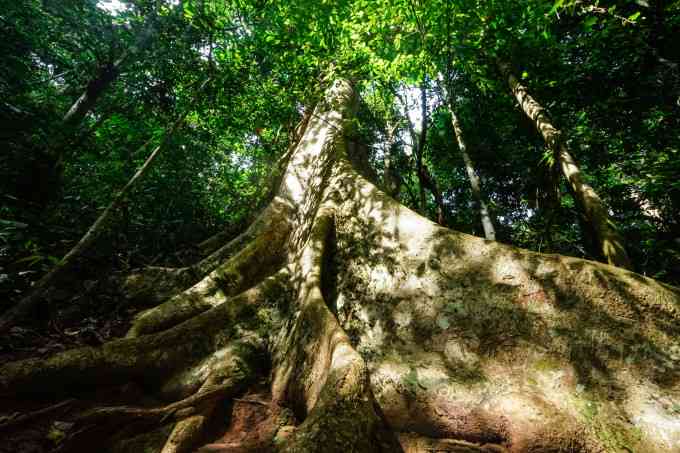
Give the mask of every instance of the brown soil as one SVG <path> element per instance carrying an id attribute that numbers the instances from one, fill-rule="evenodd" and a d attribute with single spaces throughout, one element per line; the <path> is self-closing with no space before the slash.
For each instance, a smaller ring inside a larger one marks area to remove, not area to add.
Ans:
<path id="1" fill-rule="evenodd" d="M 294 421 L 287 410 L 272 402 L 270 393 L 258 388 L 250 390 L 243 396 L 234 400 L 224 416 L 215 421 L 228 429 L 221 431 L 214 440 L 198 448 L 197 453 L 250 453 L 271 451 L 274 443 L 281 441 L 294 430 L 293 425 Z"/>

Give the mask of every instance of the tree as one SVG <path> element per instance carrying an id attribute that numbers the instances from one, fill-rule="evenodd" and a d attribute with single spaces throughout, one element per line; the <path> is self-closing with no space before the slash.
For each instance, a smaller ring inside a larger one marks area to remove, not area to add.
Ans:
<path id="1" fill-rule="evenodd" d="M 357 173 L 347 155 L 356 92 L 350 82 L 336 80 L 311 115 L 299 142 L 294 144 L 275 197 L 241 237 L 223 247 L 221 263 L 187 290 L 177 281 L 177 295 L 139 315 L 127 337 L 98 347 L 79 348 L 50 357 L 5 364 L 0 369 L 0 395 L 68 392 L 85 385 L 123 384 L 133 379 L 146 382 L 161 395 L 177 402 L 156 407 L 100 407 L 77 415 L 68 446 L 125 428 L 125 436 L 134 435 L 134 426 L 175 425 L 163 451 L 191 451 L 207 418 L 221 399 L 234 397 L 263 376 L 271 378 L 270 424 L 262 425 L 261 444 L 230 446 L 246 449 L 275 443 L 282 451 L 553 451 L 569 444 L 570 451 L 672 451 L 680 436 L 671 402 L 678 384 L 680 291 L 623 269 L 580 259 L 530 252 L 448 230 L 405 208 Z"/>
<path id="2" fill-rule="evenodd" d="M 429 117 L 427 103 L 427 85 L 426 81 L 422 81 L 420 88 L 420 103 L 421 125 L 420 134 L 416 134 L 415 128 L 409 117 L 406 120 L 407 126 L 411 139 L 412 149 L 415 159 L 415 171 L 418 180 L 419 200 L 418 208 L 422 214 L 427 213 L 426 193 L 426 189 L 430 191 L 434 198 L 436 209 L 436 216 L 437 222 L 441 225 L 445 225 L 445 220 L 444 215 L 445 209 L 442 194 L 437 184 L 435 179 L 428 169 L 424 162 L 424 154 L 427 143 Z M 399 99 L 404 109 L 408 111 L 409 107 L 403 96 L 395 93 Z"/>
<path id="3" fill-rule="evenodd" d="M 392 122 L 388 122 L 386 127 L 385 156 L 383 182 L 386 192 L 391 196 L 398 199 L 401 188 L 401 179 L 396 169 L 396 157 L 395 153 L 396 139 L 396 134 L 399 125 L 396 121 Z"/>
<path id="4" fill-rule="evenodd" d="M 568 150 L 560 131 L 553 126 L 544 108 L 529 95 L 526 89 L 512 73 L 508 63 L 499 61 L 498 66 L 502 73 L 506 77 L 511 91 L 526 114 L 535 124 L 537 129 L 545 140 L 547 146 L 553 151 L 555 159 L 567 181 L 574 196 L 578 202 L 589 224 L 593 229 L 600 252 L 609 264 L 627 268 L 633 267 L 624 247 L 623 241 L 600 198 L 594 190 L 584 179 L 578 166 Z"/>
<path id="5" fill-rule="evenodd" d="M 459 149 L 463 159 L 472 191 L 473 196 L 478 206 L 485 238 L 489 240 L 495 240 L 495 229 L 486 203 L 482 197 L 480 179 L 474 167 L 474 165 L 468 153 L 462 129 L 459 121 L 454 109 L 453 99 L 449 93 L 449 112 L 451 116 L 451 123 L 455 134 Z"/>
<path id="6" fill-rule="evenodd" d="M 7 331 L 19 321 L 27 317 L 45 297 L 46 292 L 52 288 L 65 274 L 69 272 L 76 262 L 84 256 L 89 251 L 99 238 L 109 227 L 127 195 L 131 192 L 137 181 L 143 178 L 166 143 L 177 131 L 185 120 L 186 112 L 179 116 L 163 138 L 160 144 L 153 149 L 143 164 L 121 190 L 117 193 L 109 204 L 74 247 L 46 274 L 32 287 L 30 293 L 0 317 L 0 331 Z M 150 142 L 143 144 L 142 149 L 147 148 Z M 207 79 L 199 90 L 207 84 Z"/>
<path id="7" fill-rule="evenodd" d="M 638 30 L 576 16 L 546 2 L 367 0 L 252 2 L 133 0 L 130 7 L 178 12 L 158 30 L 154 57 L 134 62 L 101 99 L 102 118 L 84 118 L 92 132 L 64 162 L 68 195 L 55 210 L 60 218 L 44 220 L 52 235 L 37 241 L 8 230 L 29 230 L 21 209 L 0 208 L 0 285 L 11 306 L 25 294 L 11 278 L 28 270 L 27 289 L 48 267 L 30 268 L 36 255 L 62 256 L 106 206 L 119 203 L 115 195 L 147 156 L 133 151 L 142 141 L 159 139 L 182 111 L 187 122 L 125 201 L 126 228 L 109 228 L 87 245 L 106 258 L 77 260 L 75 282 L 58 278 L 59 291 L 45 290 L 48 299 L 69 288 L 74 297 L 38 301 L 42 316 L 1 334 L 0 364 L 0 435 L 14 452 L 13 427 L 38 420 L 40 442 L 61 450 L 190 451 L 219 437 L 211 431 L 230 409 L 237 436 L 200 451 L 614 451 L 673 452 L 678 442 L 679 289 L 622 269 L 564 255 L 593 256 L 581 251 L 572 197 L 559 197 L 562 187 L 551 176 L 535 177 L 546 145 L 491 72 L 486 57 L 512 54 L 512 60 L 530 62 L 523 74 L 538 98 L 555 100 L 549 110 L 584 150 L 579 159 L 623 226 L 626 243 L 644 244 L 645 260 L 634 254 L 637 267 L 651 271 L 665 265 L 650 258 L 678 236 L 647 243 L 677 218 L 677 121 L 667 96 L 654 95 L 673 76 L 663 70 L 637 84 Z M 1 118 L 23 119 L 25 135 L 7 144 L 16 157 L 37 146 L 42 131 L 30 119 L 56 125 L 76 93 L 59 93 L 63 86 L 82 86 L 86 81 L 34 86 L 24 81 L 52 77 L 48 55 L 12 45 L 30 40 L 26 30 L 36 29 L 35 48 L 56 48 L 64 66 L 78 68 L 93 57 L 67 52 L 81 24 L 31 26 L 32 15 L 15 6 L 0 22 L 13 41 L 0 44 L 10 57 L 0 63 Z M 411 138 L 418 156 L 400 151 L 400 124 L 389 85 L 416 91 L 423 82 L 450 75 L 456 67 L 456 113 L 495 210 L 499 244 L 443 228 L 443 214 L 457 229 L 479 224 L 465 169 L 459 164 L 447 103 L 430 109 L 421 90 L 422 139 Z M 63 342 L 57 354 L 10 344 L 35 332 Z M 555 222 L 545 222 L 526 198 L 538 188 L 555 199 Z M 541 255 L 506 244 L 542 249 L 542 230 L 552 226 L 556 255 Z M 200 102 L 188 95 L 208 73 L 218 80 Z M 80 5 L 111 23 L 93 0 L 77 0 L 65 6 Z M 404 188 L 403 205 L 373 185 L 380 177 L 391 195 Z M 676 19 L 668 9 L 659 36 L 668 36 Z M 31 251 L 7 260 L 6 242 Z M 648 201 L 658 219 L 646 223 L 642 205 Z M 44 2 L 23 0 L 29 11 L 42 11 Z M 71 32 L 51 46 L 51 37 L 64 28 Z M 655 59 L 669 55 L 659 38 Z M 94 48 L 107 47 L 106 37 L 93 38 Z M 635 190 L 634 206 L 626 206 L 626 194 Z M 633 82 L 619 83 L 620 67 Z M 635 14 L 630 4 L 615 14 Z M 64 223 L 74 232 L 58 233 Z M 126 298 L 108 293 L 120 288 Z"/>

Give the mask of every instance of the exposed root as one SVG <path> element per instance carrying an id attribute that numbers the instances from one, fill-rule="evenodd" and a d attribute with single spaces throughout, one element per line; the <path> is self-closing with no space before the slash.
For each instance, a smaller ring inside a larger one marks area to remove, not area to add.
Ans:
<path id="1" fill-rule="evenodd" d="M 207 274 L 211 273 L 219 267 L 225 269 L 231 262 L 235 272 L 246 270 L 250 262 L 255 272 L 246 272 L 241 278 L 252 282 L 260 279 L 264 274 L 256 272 L 263 266 L 278 267 L 282 261 L 283 243 L 289 232 L 290 226 L 287 220 L 290 214 L 290 206 L 281 199 L 275 198 L 258 216 L 248 228 L 248 229 L 203 259 L 192 266 L 180 268 L 148 267 L 137 271 L 124 279 L 121 285 L 123 294 L 129 299 L 154 306 L 197 283 Z M 238 290 L 238 280 L 231 285 Z"/>
<path id="2" fill-rule="evenodd" d="M 243 337 L 241 348 L 244 352 L 249 351 L 253 359 L 264 349 L 264 342 L 259 335 L 243 336 L 243 328 L 259 328 L 257 319 L 252 316 L 255 308 L 250 293 L 243 293 L 218 306 L 166 331 L 138 338 L 129 338 L 112 341 L 98 348 L 88 347 L 66 351 L 46 359 L 35 358 L 7 364 L 0 368 L 0 395 L 12 394 L 66 392 L 88 384 L 121 383 L 133 378 L 158 378 L 197 361 L 224 347 L 235 339 Z"/>
<path id="3" fill-rule="evenodd" d="M 209 391 L 216 386 L 223 386 L 226 382 L 238 384 L 232 386 L 228 394 L 224 394 L 217 398 L 211 398 L 199 407 L 191 405 L 195 409 L 189 417 L 177 422 L 160 453 L 182 453 L 191 451 L 195 448 L 202 437 L 203 431 L 220 400 L 234 395 L 243 388 L 243 384 L 250 383 L 256 377 L 251 368 L 241 366 L 237 360 L 226 361 L 222 360 L 204 383 L 198 394 L 202 394 Z M 243 369 L 251 371 L 247 375 L 242 372 Z"/>
<path id="4" fill-rule="evenodd" d="M 321 209 L 319 213 L 309 240 L 302 252 L 297 273 L 300 286 L 297 304 L 300 311 L 294 323 L 284 330 L 283 341 L 276 357 L 278 364 L 274 374 L 273 393 L 274 401 L 286 401 L 294 406 L 305 420 L 283 446 L 283 451 L 291 452 L 330 451 L 399 451 L 399 444 L 387 427 L 370 390 L 367 368 L 363 360 L 351 345 L 349 338 L 326 305 L 321 292 L 321 280 L 324 246 L 333 228 L 332 214 Z"/>
<path id="5" fill-rule="evenodd" d="M 65 451 L 72 451 L 81 446 L 90 445 L 94 439 L 106 437 L 124 428 L 126 439 L 177 419 L 177 424 L 166 442 L 164 453 L 190 451 L 200 439 L 205 414 L 209 415 L 219 401 L 237 394 L 252 377 L 249 373 L 244 373 L 239 369 L 229 378 L 218 384 L 207 386 L 197 393 L 183 400 L 162 407 L 146 408 L 125 406 L 97 408 L 80 415 L 76 418 L 73 432 L 65 442 Z"/>
<path id="6" fill-rule="evenodd" d="M 148 306 L 153 306 L 158 304 L 180 291 L 191 286 L 197 280 L 188 267 L 176 268 L 172 268 L 153 266 L 149 266 L 144 268 L 136 270 L 131 274 L 124 277 L 120 283 L 120 289 L 124 297 L 130 301 Z"/>
<path id="7" fill-rule="evenodd" d="M 676 409 L 680 387 L 678 329 L 680 292 L 624 270 L 572 258 L 536 254 L 443 229 L 395 202 L 357 175 L 343 155 L 341 107 L 332 112 L 316 111 L 298 150 L 294 152 L 278 194 L 297 208 L 279 225 L 269 216 L 272 236 L 256 235 L 240 244 L 245 249 L 225 252 L 230 261 L 215 268 L 202 285 L 141 316 L 132 335 L 147 335 L 115 341 L 100 348 L 77 349 L 48 359 L 19 362 L 0 367 L 0 394 L 54 392 L 85 384 L 147 380 L 162 397 L 174 400 L 191 398 L 233 353 L 246 368 L 270 351 L 272 358 L 272 402 L 237 400 L 241 417 L 222 438 L 198 451 L 245 452 L 272 448 L 289 452 L 443 451 L 465 453 L 625 451 L 674 453 L 680 436 Z M 138 416 L 164 436 L 166 453 L 192 449 L 218 397 Z M 274 251 L 288 254 L 286 269 L 260 283 L 285 261 Z M 169 439 L 170 426 L 158 428 L 159 422 L 180 420 Z M 125 442 L 128 434 L 124 426 L 115 436 Z M 116 421 L 133 408 L 117 409 Z M 341 86 L 336 96 L 349 96 Z"/>
<path id="8" fill-rule="evenodd" d="M 214 405 L 206 409 L 204 413 L 193 415 L 176 423 L 171 433 L 162 448 L 161 453 L 182 453 L 192 451 L 201 438 L 207 421 L 214 409 Z"/>
<path id="9" fill-rule="evenodd" d="M 236 392 L 230 392 L 230 395 L 225 394 L 220 398 L 212 398 L 204 404 L 202 409 L 194 411 L 195 413 L 187 418 L 177 422 L 160 453 L 182 453 L 191 451 L 198 443 L 202 436 L 204 428 L 220 400 L 227 396 L 231 396 Z M 219 375 L 212 375 L 204 385 L 199 394 L 210 391 L 211 387 L 220 380 Z"/>
<path id="10" fill-rule="evenodd" d="M 236 394 L 242 387 L 248 376 L 241 374 L 229 379 L 224 383 L 217 385 L 208 385 L 195 394 L 182 400 L 162 407 L 146 408 L 125 406 L 107 407 L 93 409 L 77 417 L 76 422 L 82 425 L 93 423 L 132 423 L 136 422 L 157 423 L 174 420 L 180 420 L 199 412 L 203 406 L 210 405 L 215 401 Z"/>
<path id="11" fill-rule="evenodd" d="M 253 334 L 242 334 L 238 340 L 216 353 L 220 360 L 211 365 L 209 378 L 202 380 L 202 385 L 197 392 L 176 402 L 159 407 L 144 407 L 124 406 L 102 407 L 91 409 L 78 415 L 74 418 L 66 417 L 74 423 L 67 437 L 60 446 L 60 451 L 79 451 L 80 447 L 92 444 L 117 432 L 120 439 L 129 439 L 143 432 L 147 432 L 170 422 L 178 422 L 165 444 L 164 453 L 177 453 L 191 451 L 201 439 L 203 427 L 218 403 L 223 399 L 232 397 L 240 393 L 256 378 L 262 373 L 261 361 L 262 347 L 261 340 Z"/>
<path id="12" fill-rule="evenodd" d="M 201 447 L 197 452 L 202 453 L 213 452 L 228 453 L 247 453 L 276 451 L 276 446 L 281 444 L 295 429 L 295 420 L 291 411 L 269 401 L 268 396 L 262 395 L 251 395 L 245 398 L 235 398 L 231 411 L 229 429 L 212 442 Z"/>
<path id="13" fill-rule="evenodd" d="M 272 249 L 269 235 L 264 235 L 251 242 L 241 251 L 188 290 L 178 294 L 164 303 L 139 314 L 128 332 L 127 337 L 135 337 L 160 331 L 182 322 L 225 302 L 229 296 L 238 294 L 254 285 L 263 278 L 272 274 L 275 269 L 281 265 L 281 253 L 276 248 Z M 261 296 L 259 287 L 246 292 L 248 298 L 257 298 Z M 276 280 L 280 282 L 285 276 L 281 274 Z"/>
<path id="14" fill-rule="evenodd" d="M 403 433 L 399 435 L 399 440 L 404 452 L 405 453 L 426 453 L 435 452 L 458 453 L 507 453 L 508 450 L 502 446 L 494 444 L 484 444 L 482 445 L 455 439 L 443 439 L 423 437 L 412 433 Z"/>
<path id="15" fill-rule="evenodd" d="M 66 451 L 121 431 L 123 440 L 154 427 L 177 419 L 177 423 L 163 447 L 163 453 L 178 453 L 191 451 L 202 437 L 203 429 L 220 400 L 235 395 L 260 372 L 256 367 L 263 363 L 266 341 L 260 333 L 271 327 L 272 319 L 262 317 L 262 312 L 269 313 L 286 298 L 288 287 L 288 276 L 285 269 L 249 290 L 231 298 L 224 297 L 221 304 L 165 331 L 136 338 L 121 339 L 106 344 L 99 348 L 83 348 L 64 352 L 46 360 L 32 359 L 8 364 L 0 368 L 0 394 L 19 393 L 31 394 L 70 391 L 78 386 L 91 384 L 102 385 L 128 382 L 132 379 L 149 380 L 165 396 L 175 397 L 198 391 L 177 402 L 161 407 L 150 408 L 125 406 L 98 408 L 77 417 L 74 431 L 64 442 L 61 448 Z M 158 380 L 166 381 L 159 388 Z"/>
<path id="16" fill-rule="evenodd" d="M 75 399 L 70 399 L 24 414 L 18 415 L 0 424 L 0 433 L 12 429 L 14 429 L 21 425 L 45 416 L 52 414 L 69 406 L 75 402 Z"/>

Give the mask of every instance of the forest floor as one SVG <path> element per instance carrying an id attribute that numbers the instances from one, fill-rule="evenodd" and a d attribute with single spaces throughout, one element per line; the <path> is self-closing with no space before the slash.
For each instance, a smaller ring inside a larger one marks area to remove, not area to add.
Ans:
<path id="1" fill-rule="evenodd" d="M 125 335 L 137 313 L 148 308 L 143 301 L 128 299 L 120 288 L 122 279 L 132 271 L 119 262 L 109 259 L 92 259 L 50 291 L 50 296 L 30 320 L 12 328 L 7 334 L 0 336 L 0 364 L 31 358 L 46 358 L 62 351 L 85 346 L 98 346 Z M 37 453 L 81 451 L 82 444 L 75 449 L 69 447 L 67 440 L 73 433 L 72 415 L 101 404 L 156 406 L 162 403 L 144 397 L 144 389 L 137 383 L 131 382 L 120 387 L 100 386 L 90 394 L 81 395 L 79 399 L 56 399 L 51 395 L 36 395 L 34 399 L 0 397 L 0 453 Z M 266 451 L 275 431 L 282 440 L 288 431 L 280 426 L 284 409 L 271 402 L 270 382 L 262 381 L 251 386 L 240 397 L 221 403 L 205 433 L 203 445 L 196 451 L 200 453 L 237 453 L 247 446 L 249 451 Z M 20 266 L 5 265 L 0 270 L 7 273 L 12 287 L 3 286 L 4 308 L 19 300 L 29 291 L 32 281 L 37 281 L 43 273 Z M 101 445 L 101 439 L 94 439 L 86 451 L 142 451 L 158 443 L 159 438 L 168 436 L 171 425 L 166 425 L 118 444 L 113 450 L 108 450 L 110 442 Z M 153 264 L 180 267 L 191 264 L 200 258 L 195 248 L 187 247 L 179 254 L 153 259 Z M 136 257 L 138 261 L 149 262 L 149 257 Z M 296 424 L 291 413 L 289 417 L 291 427 Z"/>
<path id="2" fill-rule="evenodd" d="M 31 358 L 46 358 L 61 351 L 86 346 L 98 346 L 114 339 L 125 336 L 136 314 L 145 309 L 143 302 L 130 300 L 119 290 L 121 278 L 127 274 L 118 263 L 95 261 L 75 272 L 57 288 L 50 291 L 50 297 L 31 320 L 11 328 L 9 332 L 0 336 L 0 364 Z M 0 453 L 45 453 L 60 450 L 60 446 L 74 424 L 68 421 L 70 415 L 98 403 L 125 404 L 136 404 L 144 393 L 133 382 L 120 388 L 99 388 L 96 393 L 80 400 L 55 400 L 49 395 L 42 395 L 32 400 L 7 398 L 0 398 Z M 226 426 L 252 425 L 252 420 L 260 420 L 264 408 L 254 403 L 236 402 L 234 406 L 236 416 L 234 423 L 229 423 L 232 406 L 222 408 L 221 424 L 210 431 L 211 439 L 217 439 L 217 446 L 226 444 L 238 433 L 236 429 L 226 430 Z M 27 284 L 17 284 L 12 303 L 21 298 L 31 286 Z M 196 259 L 195 253 L 186 252 L 181 260 L 189 262 Z M 32 271 L 30 280 L 37 280 L 41 274 Z M 257 400 L 264 400 L 265 396 L 257 394 Z M 25 271 L 14 269 L 14 275 Z"/>
<path id="3" fill-rule="evenodd" d="M 113 269 L 102 269 L 100 275 L 106 276 L 99 280 L 89 279 L 80 280 L 74 279 L 51 293 L 53 297 L 36 316 L 32 322 L 12 327 L 8 333 L 0 337 L 0 364 L 35 357 L 45 358 L 58 352 L 83 346 L 98 346 L 114 338 L 124 336 L 134 316 L 141 308 L 132 306 L 110 286 Z M 32 401 L 7 399 L 0 399 L 0 449 L 0 453 L 40 453 L 53 451 L 65 436 L 71 424 L 59 420 L 83 403 L 72 401 L 58 407 L 64 401 L 52 401 L 47 397 Z M 44 413 L 38 411 L 47 407 L 52 408 Z"/>

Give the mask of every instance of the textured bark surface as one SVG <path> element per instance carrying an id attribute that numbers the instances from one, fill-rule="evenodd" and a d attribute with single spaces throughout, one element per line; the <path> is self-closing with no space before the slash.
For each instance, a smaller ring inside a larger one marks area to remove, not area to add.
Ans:
<path id="1" fill-rule="evenodd" d="M 19 394 L 29 397 L 38 392 L 80 393 L 84 387 L 140 381 L 147 393 L 167 402 L 150 409 L 171 414 L 146 427 L 144 437 L 130 427 L 115 430 L 111 451 L 191 451 L 205 443 L 200 451 L 385 452 L 602 452 L 606 451 L 675 452 L 680 445 L 680 425 L 677 410 L 680 405 L 680 291 L 620 268 L 579 259 L 534 253 L 448 230 L 405 208 L 358 174 L 350 162 L 347 132 L 355 96 L 349 83 L 339 81 L 329 89 L 326 100 L 318 105 L 290 159 L 272 206 L 283 214 L 268 222 L 239 249 L 195 285 L 139 317 L 128 337 L 99 347 L 68 351 L 48 359 L 5 364 L 0 369 L 0 395 Z M 230 427 L 222 444 L 200 436 L 209 419 L 225 402 L 218 398 L 205 405 L 187 403 L 201 400 L 201 392 L 229 382 L 253 383 L 265 378 L 270 391 L 265 405 L 269 419 L 248 425 L 234 414 L 231 423 L 257 431 L 257 442 L 237 441 Z M 259 247 L 261 237 L 283 238 L 272 247 Z M 149 414 L 149 407 L 126 408 L 129 413 Z"/>
<path id="2" fill-rule="evenodd" d="M 507 79 L 511 91 L 526 114 L 534 123 L 548 146 L 554 152 L 555 158 L 582 212 L 594 231 L 600 252 L 605 261 L 612 265 L 624 268 L 631 269 L 632 265 L 624 247 L 623 240 L 601 199 L 590 185 L 584 181 L 580 170 L 561 136 L 561 132 L 553 125 L 546 111 L 528 92 L 526 87 L 522 85 L 512 72 L 509 63 L 499 61 L 498 67 Z"/>

